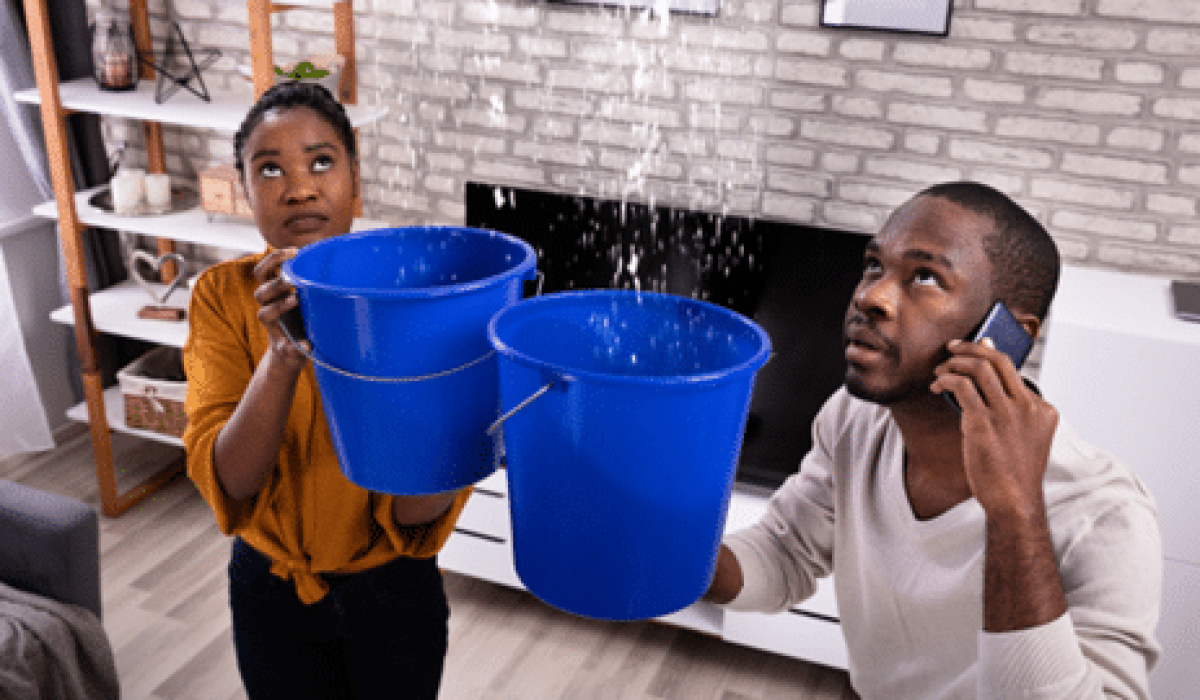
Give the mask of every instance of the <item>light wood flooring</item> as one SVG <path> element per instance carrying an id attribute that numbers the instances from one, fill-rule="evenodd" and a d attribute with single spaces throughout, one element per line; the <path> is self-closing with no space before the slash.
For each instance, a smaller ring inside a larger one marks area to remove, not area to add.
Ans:
<path id="1" fill-rule="evenodd" d="M 445 578 L 451 608 L 450 643 L 441 696 L 444 700 L 604 700 L 654 698 L 737 700 L 796 698 L 831 700 L 856 698 L 843 672 L 734 645 L 687 630 L 653 622 L 613 623 L 581 619 L 552 609 L 526 593 L 448 573 Z M 101 518 L 102 584 L 105 626 L 112 643 L 125 700 L 234 700 L 246 697 L 239 684 L 231 641 L 225 577 L 229 540 L 219 533 L 211 513 L 186 478 L 180 478 L 118 519 Z M 72 427 L 62 434 L 56 450 L 0 460 L 0 477 L 79 499 L 99 507 L 90 441 L 86 433 Z M 181 456 L 182 450 L 114 434 L 117 463 L 129 481 Z"/>

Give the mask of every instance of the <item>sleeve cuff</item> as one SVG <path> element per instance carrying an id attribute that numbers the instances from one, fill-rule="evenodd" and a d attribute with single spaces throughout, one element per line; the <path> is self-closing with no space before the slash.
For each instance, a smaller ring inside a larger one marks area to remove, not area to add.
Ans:
<path id="1" fill-rule="evenodd" d="M 753 540 L 752 529 L 737 532 L 724 539 L 724 543 L 733 553 L 742 572 L 743 585 L 741 590 L 735 598 L 725 605 L 727 609 L 743 612 L 754 612 L 773 613 L 788 609 L 786 595 L 780 592 L 786 590 L 784 583 L 779 575 L 761 555 L 761 550 Z"/>
<path id="2" fill-rule="evenodd" d="M 1088 671 L 1087 662 L 1080 648 L 1073 622 L 1068 613 L 1043 626 L 1013 632 L 997 633 L 981 632 L 979 642 L 980 698 L 999 698 L 1016 697 L 1052 699 L 1066 697 L 1082 682 Z"/>

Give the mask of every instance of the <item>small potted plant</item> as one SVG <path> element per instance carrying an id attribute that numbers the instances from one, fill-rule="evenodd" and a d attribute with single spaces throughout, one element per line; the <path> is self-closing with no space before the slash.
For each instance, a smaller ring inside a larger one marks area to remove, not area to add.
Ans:
<path id="1" fill-rule="evenodd" d="M 341 76 L 345 63 L 345 58 L 337 54 L 323 54 L 310 57 L 302 60 L 274 66 L 274 79 L 276 84 L 288 81 L 315 82 L 326 88 L 336 99 L 340 99 L 339 88 Z M 246 66 L 239 66 L 240 72 L 247 81 L 252 81 L 251 70 Z"/>

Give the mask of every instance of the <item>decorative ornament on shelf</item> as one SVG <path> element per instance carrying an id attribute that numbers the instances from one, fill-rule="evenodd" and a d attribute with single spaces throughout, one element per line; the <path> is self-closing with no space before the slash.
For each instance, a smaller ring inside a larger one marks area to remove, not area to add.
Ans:
<path id="1" fill-rule="evenodd" d="M 200 71 L 210 67 L 221 57 L 220 50 L 213 48 L 206 48 L 193 53 L 178 24 L 173 19 L 170 23 L 171 27 L 160 64 L 143 57 L 141 61 L 155 70 L 158 74 L 156 89 L 156 103 L 161 104 L 172 97 L 182 86 L 204 101 L 210 101 L 210 96 Z M 182 73 L 176 75 L 177 66 L 183 69 Z M 198 88 L 192 85 L 193 80 L 198 84 Z"/>
<path id="2" fill-rule="evenodd" d="M 200 203 L 203 210 L 209 214 L 210 219 L 216 214 L 253 219 L 253 214 L 247 200 L 235 167 L 232 163 L 220 163 L 199 172 Z"/>
<path id="3" fill-rule="evenodd" d="M 138 56 L 131 26 L 128 22 L 119 22 L 113 13 L 100 13 L 90 27 L 91 32 L 93 67 L 93 76 L 100 88 L 109 91 L 128 91 L 136 88 L 139 77 L 137 69 Z"/>
<path id="4" fill-rule="evenodd" d="M 175 290 L 186 283 L 184 274 L 185 258 L 177 253 L 169 253 L 156 257 L 142 250 L 134 250 L 131 255 L 129 270 L 130 275 L 147 293 L 154 300 L 155 304 L 142 307 L 137 314 L 138 318 L 152 320 L 183 321 L 187 315 L 184 308 L 165 305 Z M 175 263 L 177 273 L 161 293 L 143 276 L 139 263 L 149 267 L 161 277 L 163 265 L 169 262 Z"/>

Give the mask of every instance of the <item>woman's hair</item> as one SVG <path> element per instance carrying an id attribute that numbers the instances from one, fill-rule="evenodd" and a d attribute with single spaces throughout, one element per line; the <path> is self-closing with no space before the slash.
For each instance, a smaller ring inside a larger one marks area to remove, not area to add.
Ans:
<path id="1" fill-rule="evenodd" d="M 235 165 L 240 175 L 244 176 L 243 150 L 250 136 L 270 110 L 284 111 L 296 107 L 306 107 L 317 113 L 338 133 L 343 145 L 352 158 L 357 158 L 357 144 L 354 130 L 343 106 L 320 84 L 288 81 L 273 86 L 264 93 L 251 108 L 242 122 L 234 137 L 235 155 Z"/>
<path id="2" fill-rule="evenodd" d="M 1044 321 L 1056 290 L 1060 272 L 1061 260 L 1056 244 L 1044 227 L 1032 216 L 1004 194 L 993 188 L 977 182 L 953 182 L 929 187 L 917 195 L 943 198 L 976 213 L 990 218 L 995 225 L 982 241 L 985 254 L 992 266 L 992 284 L 998 298 L 1013 308 L 1033 314 Z"/>

